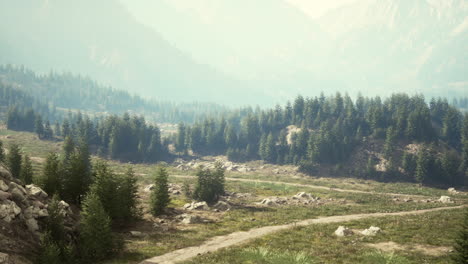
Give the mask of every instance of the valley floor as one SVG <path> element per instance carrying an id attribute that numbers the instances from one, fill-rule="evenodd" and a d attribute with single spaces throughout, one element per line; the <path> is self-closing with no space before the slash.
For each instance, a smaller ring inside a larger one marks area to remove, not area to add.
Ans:
<path id="1" fill-rule="evenodd" d="M 226 173 L 226 195 L 221 199 L 225 204 L 224 208 L 213 206 L 187 210 L 185 204 L 193 202 L 182 194 L 182 186 L 195 184 L 195 166 L 200 165 L 211 166 L 218 157 L 206 157 L 195 162 L 169 165 L 168 169 L 171 183 L 171 204 L 166 216 L 155 218 L 148 213 L 149 187 L 153 182 L 154 165 L 142 164 L 131 165 L 138 176 L 141 204 L 143 211 L 142 220 L 117 232 L 126 243 L 123 250 L 107 263 L 164 263 L 263 263 L 447 263 L 464 211 L 462 207 L 468 204 L 468 196 L 464 192 L 450 193 L 446 190 L 424 187 L 409 183 L 383 183 L 367 180 L 348 178 L 309 177 L 301 174 L 292 166 L 281 166 L 252 162 L 245 164 L 233 164 L 243 169 Z M 34 134 L 0 130 L 0 139 L 6 144 L 13 142 L 19 143 L 32 157 L 36 174 L 41 172 L 44 159 L 49 151 L 60 151 L 62 142 L 37 140 Z M 340 238 L 332 234 L 342 224 L 353 230 L 361 230 L 374 226 L 380 227 L 382 232 L 372 237 L 356 234 Z M 121 173 L 130 164 L 108 161 L 115 173 Z M 438 201 L 441 196 L 450 196 L 450 202 L 446 203 Z"/>

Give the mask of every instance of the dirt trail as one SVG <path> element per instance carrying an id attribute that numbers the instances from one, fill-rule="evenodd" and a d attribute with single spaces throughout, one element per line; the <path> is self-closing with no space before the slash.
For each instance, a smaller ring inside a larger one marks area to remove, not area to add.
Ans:
<path id="1" fill-rule="evenodd" d="M 369 194 L 380 195 L 397 196 L 402 197 L 406 197 L 423 198 L 429 196 L 421 195 L 408 194 L 390 193 L 378 192 L 366 191 L 347 189 L 334 188 L 316 185 L 306 184 L 294 183 L 278 181 L 259 180 L 255 179 L 233 178 L 228 177 L 224 179 L 227 181 L 251 182 L 261 183 L 276 184 L 280 184 L 299 187 L 304 187 L 308 188 L 324 190 L 340 192 L 351 193 Z M 178 175 L 171 175 L 172 177 L 181 178 L 191 179 L 196 178 L 196 176 Z"/>
<path id="2" fill-rule="evenodd" d="M 173 264 L 179 262 L 185 261 L 197 256 L 232 246 L 247 242 L 247 241 L 276 232 L 299 226 L 305 226 L 313 224 L 317 224 L 334 223 L 350 221 L 373 217 L 400 216 L 422 214 L 437 211 L 463 208 L 465 206 L 452 207 L 436 208 L 423 210 L 409 211 L 390 213 L 379 213 L 359 214 L 325 217 L 305 220 L 289 224 L 263 227 L 259 228 L 255 228 L 245 232 L 237 232 L 222 236 L 214 237 L 199 246 L 184 248 L 159 256 L 141 262 L 141 264 Z"/>

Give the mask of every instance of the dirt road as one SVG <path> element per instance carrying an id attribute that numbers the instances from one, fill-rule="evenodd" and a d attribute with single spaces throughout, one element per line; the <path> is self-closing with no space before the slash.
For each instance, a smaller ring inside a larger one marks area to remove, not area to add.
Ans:
<path id="1" fill-rule="evenodd" d="M 455 207 L 451 207 L 437 208 L 422 210 L 397 212 L 393 213 L 379 213 L 359 214 L 325 217 L 305 220 L 290 224 L 263 227 L 259 228 L 255 228 L 245 232 L 237 232 L 222 236 L 212 238 L 199 246 L 184 248 L 159 256 L 141 262 L 141 264 L 172 264 L 188 260 L 194 257 L 228 247 L 244 243 L 250 240 L 276 232 L 299 226 L 305 226 L 315 224 L 336 223 L 356 220 L 373 217 L 399 216 L 414 215 L 437 211 L 463 208 L 465 206 L 457 206 Z"/>

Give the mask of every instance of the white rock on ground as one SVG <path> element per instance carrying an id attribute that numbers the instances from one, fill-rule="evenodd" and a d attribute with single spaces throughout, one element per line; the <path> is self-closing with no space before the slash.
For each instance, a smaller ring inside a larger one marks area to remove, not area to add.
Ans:
<path id="1" fill-rule="evenodd" d="M 299 192 L 301 193 L 298 193 L 291 198 L 296 199 L 311 199 L 312 197 L 312 195 L 308 193 L 304 192 Z"/>
<path id="2" fill-rule="evenodd" d="M 371 227 L 362 231 L 361 234 L 365 236 L 374 236 L 381 232 L 381 229 L 379 227 L 371 226 Z"/>
<path id="3" fill-rule="evenodd" d="M 130 234 L 134 237 L 142 237 L 143 236 L 142 232 L 136 231 L 130 231 Z"/>
<path id="4" fill-rule="evenodd" d="M 193 203 L 188 203 L 184 205 L 184 209 L 189 210 L 208 210 L 210 209 L 207 203 L 205 202 L 191 202 Z"/>
<path id="5" fill-rule="evenodd" d="M 456 189 L 452 187 L 453 188 L 448 188 L 448 192 L 452 194 L 458 194 L 459 193 Z"/>
<path id="6" fill-rule="evenodd" d="M 348 228 L 343 226 L 339 226 L 335 232 L 333 233 L 337 236 L 340 237 L 349 236 L 354 234 L 353 231 Z"/>
<path id="7" fill-rule="evenodd" d="M 146 186 L 144 190 L 146 192 L 150 192 L 154 189 L 155 185 L 156 184 L 151 184 L 147 186 Z"/>
<path id="8" fill-rule="evenodd" d="M 448 196 L 441 196 L 439 200 L 439 202 L 444 203 L 452 203 L 452 201 L 450 197 Z"/>

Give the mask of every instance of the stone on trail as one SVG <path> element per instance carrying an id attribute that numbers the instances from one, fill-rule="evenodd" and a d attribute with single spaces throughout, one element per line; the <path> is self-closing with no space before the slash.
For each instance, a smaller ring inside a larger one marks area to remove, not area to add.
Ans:
<path id="1" fill-rule="evenodd" d="M 340 237 L 349 236 L 354 234 L 353 231 L 348 228 L 343 226 L 339 226 L 337 230 L 333 233 L 337 236 Z"/>
<path id="2" fill-rule="evenodd" d="M 362 235 L 367 236 L 374 236 L 381 232 L 381 229 L 378 227 L 371 226 L 369 229 L 366 229 L 361 232 Z"/>
<path id="3" fill-rule="evenodd" d="M 458 194 L 459 193 L 456 189 L 452 187 L 453 188 L 448 188 L 448 192 L 452 194 Z"/>

